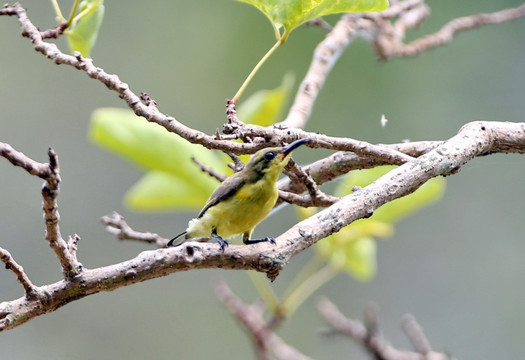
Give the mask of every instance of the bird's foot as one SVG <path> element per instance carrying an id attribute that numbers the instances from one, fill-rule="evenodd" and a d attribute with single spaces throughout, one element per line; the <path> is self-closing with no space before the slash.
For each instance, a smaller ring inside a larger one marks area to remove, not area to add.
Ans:
<path id="1" fill-rule="evenodd" d="M 243 241 L 245 243 L 243 244 L 249 245 L 264 242 L 270 242 L 270 243 L 275 245 L 276 243 L 274 238 L 270 237 L 265 237 L 267 238 L 259 239 L 247 239 Z"/>
<path id="2" fill-rule="evenodd" d="M 224 251 L 225 247 L 227 247 L 229 245 L 228 241 L 224 240 L 221 236 L 215 233 L 212 233 L 211 236 L 215 241 L 219 244 L 221 251 Z"/>

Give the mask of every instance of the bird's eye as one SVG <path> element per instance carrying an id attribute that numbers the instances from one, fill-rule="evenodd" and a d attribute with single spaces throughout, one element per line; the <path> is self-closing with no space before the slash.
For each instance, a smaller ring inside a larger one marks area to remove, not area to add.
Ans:
<path id="1" fill-rule="evenodd" d="M 270 151 L 264 154 L 264 159 L 268 161 L 273 160 L 275 158 L 276 154 L 274 152 Z"/>

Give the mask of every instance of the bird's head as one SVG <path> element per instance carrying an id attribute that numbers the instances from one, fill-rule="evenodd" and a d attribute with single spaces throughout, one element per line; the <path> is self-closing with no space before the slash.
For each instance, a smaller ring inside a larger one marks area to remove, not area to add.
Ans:
<path id="1" fill-rule="evenodd" d="M 244 171 L 252 175 L 257 178 L 263 177 L 267 174 L 273 174 L 275 179 L 289 161 L 291 152 L 298 147 L 313 140 L 307 138 L 297 140 L 283 147 L 274 147 L 262 149 L 252 155 L 249 161 L 246 165 Z"/>

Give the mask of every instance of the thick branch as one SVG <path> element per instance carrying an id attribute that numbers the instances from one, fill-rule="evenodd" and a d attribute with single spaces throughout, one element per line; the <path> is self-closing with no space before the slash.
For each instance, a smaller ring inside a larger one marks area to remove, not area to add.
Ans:
<path id="1" fill-rule="evenodd" d="M 424 183 L 433 177 L 454 174 L 466 163 L 476 156 L 481 156 L 497 152 L 508 152 L 525 153 L 525 123 L 473 122 L 464 126 L 457 135 L 444 143 L 434 150 L 391 171 L 368 186 L 342 198 L 339 202 L 300 222 L 276 238 L 277 248 L 283 260 L 282 265 L 290 258 L 308 248 L 320 239 L 338 231 L 345 226 L 358 219 L 368 217 L 377 209 L 386 203 L 414 192 Z M 270 278 L 277 276 L 278 272 L 267 272 Z"/>

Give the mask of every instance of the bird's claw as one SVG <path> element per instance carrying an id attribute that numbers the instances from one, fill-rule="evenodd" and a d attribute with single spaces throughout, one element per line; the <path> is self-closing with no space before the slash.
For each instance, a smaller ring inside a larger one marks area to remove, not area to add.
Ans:
<path id="1" fill-rule="evenodd" d="M 225 240 L 220 237 L 217 240 L 218 243 L 220 247 L 221 251 L 225 251 L 224 250 L 228 245 L 229 247 L 229 245 L 228 241 Z"/>
<path id="2" fill-rule="evenodd" d="M 216 240 L 220 247 L 221 251 L 225 251 L 223 250 L 229 245 L 228 241 L 224 240 L 221 236 L 215 233 L 212 233 L 212 238 Z"/>

